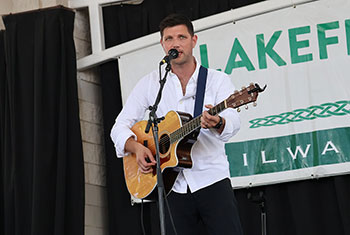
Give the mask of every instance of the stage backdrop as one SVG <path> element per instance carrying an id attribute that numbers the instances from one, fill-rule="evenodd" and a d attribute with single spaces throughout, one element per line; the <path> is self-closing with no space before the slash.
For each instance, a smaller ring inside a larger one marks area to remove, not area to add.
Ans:
<path id="1" fill-rule="evenodd" d="M 198 62 L 207 67 L 220 70 L 230 75 L 237 89 L 252 82 L 267 86 L 267 90 L 258 97 L 258 107 L 241 110 L 241 131 L 226 144 L 226 150 L 229 160 L 233 187 L 245 187 L 340 174 L 350 173 L 350 77 L 350 2 L 346 0 L 322 0 L 292 7 L 288 7 L 260 14 L 254 14 L 250 17 L 198 31 L 199 40 L 195 52 Z M 119 63 L 123 103 L 125 101 L 133 87 L 142 76 L 158 67 L 158 62 L 165 55 L 158 43 L 121 56 Z M 204 21 L 208 22 L 208 18 L 195 22 L 195 26 Z M 233 11 L 224 13 L 223 17 L 231 14 L 234 18 Z"/>

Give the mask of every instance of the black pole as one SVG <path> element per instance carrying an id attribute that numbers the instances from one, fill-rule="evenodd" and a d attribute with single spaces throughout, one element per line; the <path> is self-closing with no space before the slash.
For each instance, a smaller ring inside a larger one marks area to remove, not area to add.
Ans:
<path id="1" fill-rule="evenodd" d="M 152 130 L 155 144 L 156 148 L 156 159 L 157 165 L 156 163 L 157 183 L 158 193 L 159 211 L 159 215 L 161 235 L 165 235 L 166 233 L 165 228 L 165 224 L 164 201 L 164 186 L 162 174 L 160 164 L 159 143 L 158 134 L 158 123 L 164 119 L 164 117 L 158 118 L 157 119 L 156 112 L 158 107 L 159 101 L 160 103 L 163 88 L 166 81 L 166 78 L 168 74 L 171 69 L 171 65 L 169 62 L 166 67 L 166 72 L 164 78 L 159 81 L 160 82 L 160 86 L 156 100 L 154 104 L 154 105 L 149 107 L 150 112 L 149 115 L 149 119 L 146 128 L 145 132 L 148 133 L 151 126 L 152 126 Z M 160 68 L 159 70 L 159 75 L 160 73 Z"/>
<path id="2" fill-rule="evenodd" d="M 261 214 L 260 218 L 261 220 L 261 234 L 263 235 L 267 235 L 267 223 L 266 219 L 267 219 L 265 207 L 265 199 L 263 190 L 258 192 L 252 193 L 249 192 L 247 195 L 248 199 L 252 201 L 253 203 L 257 203 L 259 205 Z"/>
<path id="3" fill-rule="evenodd" d="M 161 235 L 165 235 L 166 234 L 165 229 L 165 223 L 164 216 L 165 218 L 164 209 L 164 186 L 163 179 L 160 166 L 159 147 L 158 142 L 158 126 L 156 125 L 154 125 L 153 130 L 154 139 L 156 146 L 156 151 L 157 171 L 157 181 L 158 195 L 159 209 L 159 213 L 160 225 Z"/>
<path id="4" fill-rule="evenodd" d="M 262 235 L 267 235 L 266 224 L 266 218 L 265 203 L 263 200 L 259 205 L 261 210 L 261 227 Z"/>

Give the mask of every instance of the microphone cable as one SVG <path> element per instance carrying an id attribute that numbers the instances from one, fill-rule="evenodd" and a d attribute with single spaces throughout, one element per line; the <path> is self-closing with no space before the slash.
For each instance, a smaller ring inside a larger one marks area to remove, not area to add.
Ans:
<path id="1" fill-rule="evenodd" d="M 143 235 L 146 235 L 144 224 L 144 215 L 143 217 L 144 211 L 144 207 L 143 209 L 144 205 L 143 207 L 144 201 L 145 200 L 141 199 L 141 219 L 140 217 L 141 221 L 141 226 Z"/>
<path id="2" fill-rule="evenodd" d="M 169 214 L 169 216 L 173 230 L 175 234 L 176 235 L 177 235 L 177 233 L 176 229 L 172 215 L 168 201 L 167 197 L 166 196 L 165 190 L 163 190 L 164 196 L 164 197 L 166 204 Z"/>

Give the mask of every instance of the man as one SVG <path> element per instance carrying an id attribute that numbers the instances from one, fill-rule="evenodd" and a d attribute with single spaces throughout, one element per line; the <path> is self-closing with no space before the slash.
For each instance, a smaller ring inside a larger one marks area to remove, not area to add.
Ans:
<path id="1" fill-rule="evenodd" d="M 226 235 L 242 234 L 236 203 L 229 177 L 229 167 L 227 158 L 225 154 L 224 143 L 237 133 L 240 127 L 240 121 L 237 112 L 232 109 L 227 109 L 218 115 L 212 116 L 206 110 L 226 99 L 234 91 L 234 87 L 227 75 L 221 72 L 209 69 L 207 76 L 204 101 L 204 111 L 201 118 L 201 130 L 196 142 L 193 147 L 191 154 L 193 162 L 193 167 L 189 169 L 183 169 L 179 174 L 167 199 L 169 203 L 177 234 L 182 235 L 191 235 L 198 234 L 198 225 L 201 220 L 209 234 Z M 177 14 L 167 16 L 160 24 L 161 44 L 166 54 L 171 49 L 175 49 L 180 53 L 176 59 L 171 60 L 171 70 L 163 91 L 163 96 L 158 106 L 157 116 L 161 117 L 171 110 L 186 112 L 193 115 L 198 75 L 200 66 L 193 55 L 193 50 L 197 42 L 197 37 L 194 33 L 192 24 L 187 17 Z M 132 92 L 111 131 L 111 136 L 115 144 L 118 157 L 122 157 L 128 153 L 135 153 L 137 162 L 141 172 L 146 174 L 152 172 L 152 168 L 156 163 L 155 159 L 150 150 L 136 141 L 136 137 L 130 129 L 135 123 L 143 119 L 146 111 L 149 106 L 154 104 L 159 88 L 159 74 L 156 70 L 141 79 Z M 168 216 L 166 222 L 167 234 L 173 234 L 173 229 Z"/>

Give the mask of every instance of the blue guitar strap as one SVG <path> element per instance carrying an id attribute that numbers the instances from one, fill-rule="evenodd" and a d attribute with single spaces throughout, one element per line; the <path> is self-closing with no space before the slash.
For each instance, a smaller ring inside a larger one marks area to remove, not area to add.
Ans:
<path id="1" fill-rule="evenodd" d="M 197 86 L 195 100 L 194 117 L 196 117 L 202 113 L 204 99 L 205 91 L 206 84 L 207 78 L 208 69 L 202 66 L 200 66 L 198 78 L 197 82 Z"/>

